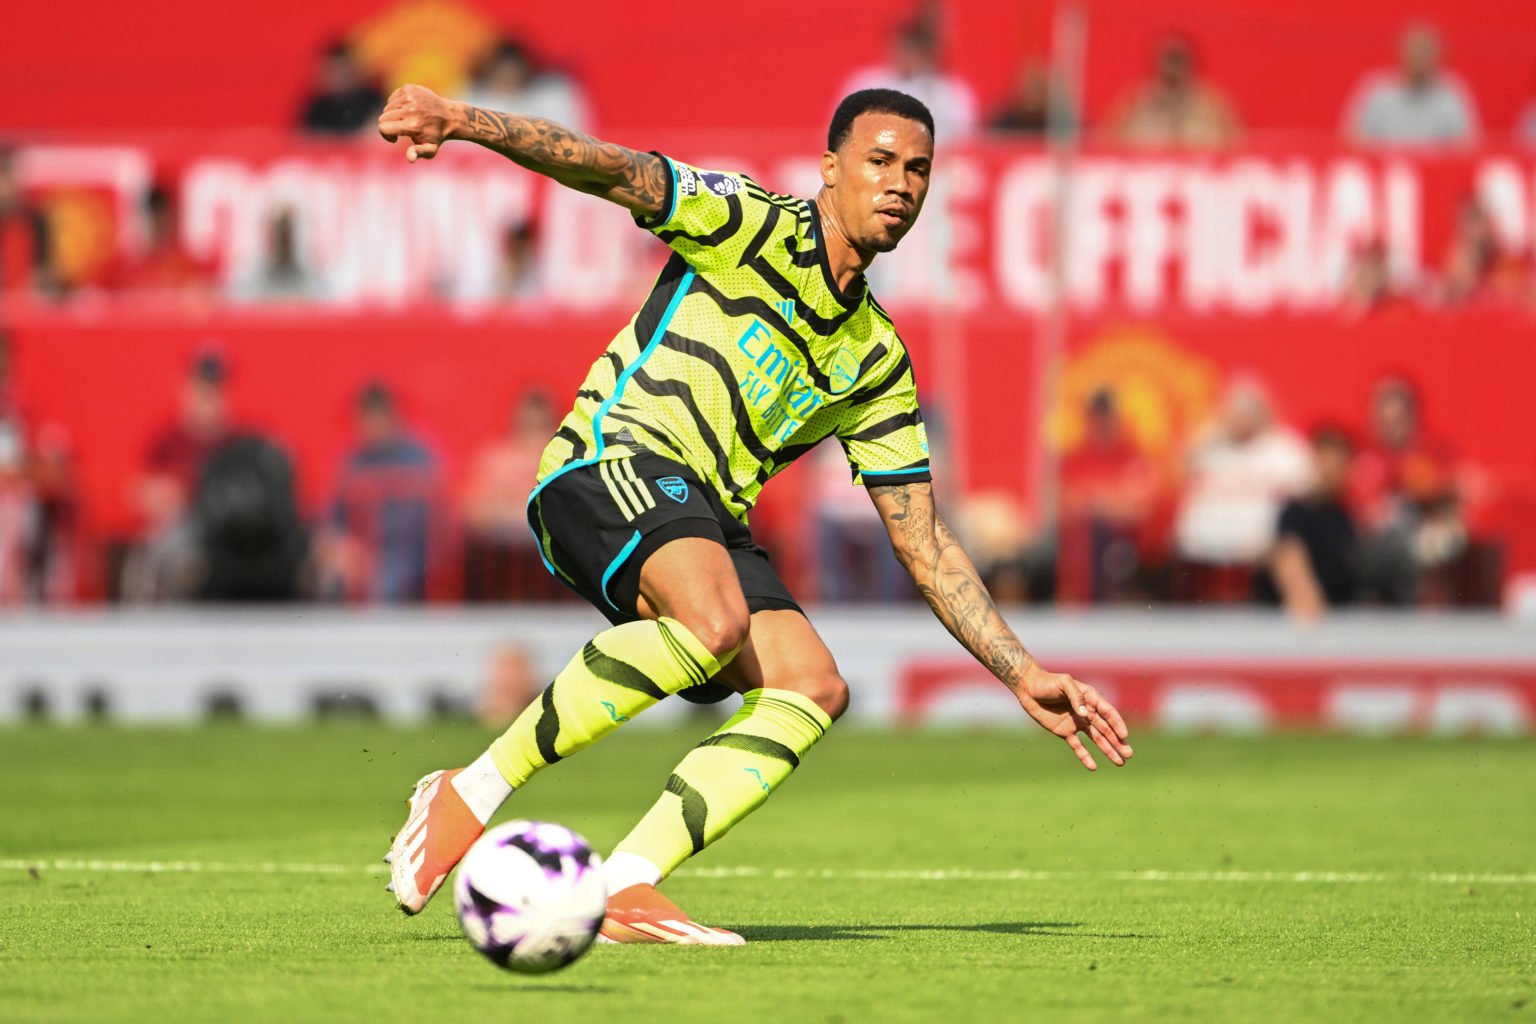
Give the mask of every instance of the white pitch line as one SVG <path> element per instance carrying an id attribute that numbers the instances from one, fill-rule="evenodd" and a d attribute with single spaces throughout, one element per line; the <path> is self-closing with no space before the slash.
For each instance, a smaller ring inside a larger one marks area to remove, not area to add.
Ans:
<path id="1" fill-rule="evenodd" d="M 957 881 L 1010 882 L 1115 881 L 1120 882 L 1201 883 L 1377 884 L 1404 883 L 1470 885 L 1536 885 L 1536 873 L 1399 873 L 1319 871 L 1090 871 L 939 869 L 769 869 L 741 866 L 682 868 L 676 876 L 697 879 L 737 879 L 948 882 Z M 205 873 L 328 875 L 387 875 L 388 865 L 295 862 L 153 861 L 55 858 L 51 859 L 0 859 L 0 871 L 42 871 L 153 874 Z"/>

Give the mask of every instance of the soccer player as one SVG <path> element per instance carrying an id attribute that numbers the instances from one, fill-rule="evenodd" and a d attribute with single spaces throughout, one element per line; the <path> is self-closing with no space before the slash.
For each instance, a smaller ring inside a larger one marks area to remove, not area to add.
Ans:
<path id="1" fill-rule="evenodd" d="M 659 798 L 606 862 L 610 899 L 601 935 L 609 941 L 736 945 L 742 937 L 696 923 L 654 887 L 762 804 L 845 710 L 849 692 L 829 651 L 749 533 L 747 516 L 767 480 L 827 437 L 836 437 L 887 526 L 895 553 L 942 624 L 1013 693 L 1028 716 L 1065 741 L 1088 770 L 1097 766 L 1079 734 L 1085 734 L 1117 766 L 1133 755 L 1122 716 L 1092 687 L 1036 663 L 995 608 L 974 567 L 935 508 L 924 429 L 910 360 L 889 317 L 870 295 L 863 273 L 879 253 L 893 250 L 921 213 L 934 160 L 934 122 L 919 100 L 879 88 L 852 93 L 835 110 L 821 162 L 822 188 L 812 201 L 771 193 L 744 175 L 705 170 L 589 137 L 547 120 L 482 110 L 409 84 L 393 93 L 378 123 L 386 141 L 407 140 L 409 162 L 432 158 L 448 140 L 472 141 L 572 188 L 615 202 L 674 250 L 643 306 L 597 359 L 543 457 L 527 510 L 548 567 L 613 623 L 595 635 L 484 755 L 465 768 L 431 773 L 419 781 L 389 855 L 394 896 L 406 913 L 419 913 L 503 802 L 537 772 L 588 747 L 670 694 L 704 702 L 741 692 L 741 709 L 678 764 Z"/>

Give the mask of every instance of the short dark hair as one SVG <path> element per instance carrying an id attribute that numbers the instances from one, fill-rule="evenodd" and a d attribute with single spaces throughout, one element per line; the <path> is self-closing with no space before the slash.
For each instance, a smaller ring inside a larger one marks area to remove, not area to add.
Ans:
<path id="1" fill-rule="evenodd" d="M 914 97 L 893 89 L 877 88 L 857 91 L 848 95 L 838 105 L 828 128 L 827 148 L 834 151 L 847 141 L 856 118 L 863 113 L 886 113 L 906 118 L 922 124 L 931 136 L 935 136 L 934 120 L 927 106 Z"/>
<path id="2" fill-rule="evenodd" d="M 1324 422 L 1314 426 L 1311 435 L 1312 444 L 1316 448 L 1333 448 L 1349 454 L 1353 453 L 1356 447 L 1351 433 L 1342 425 L 1332 422 Z"/>

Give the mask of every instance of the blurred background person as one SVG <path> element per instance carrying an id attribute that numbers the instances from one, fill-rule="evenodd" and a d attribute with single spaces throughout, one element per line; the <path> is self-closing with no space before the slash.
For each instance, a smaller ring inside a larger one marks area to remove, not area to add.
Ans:
<path id="1" fill-rule="evenodd" d="M 285 206 L 272 210 L 267 226 L 267 236 L 262 258 L 250 275 L 234 283 L 231 298 L 239 302 L 276 304 L 305 301 L 320 297 L 320 288 L 308 269 L 300 243 L 300 227 L 295 209 Z"/>
<path id="2" fill-rule="evenodd" d="M 542 453 L 559 424 L 548 394 L 541 389 L 527 391 L 511 411 L 505 432 L 479 449 L 475 456 L 464 489 L 462 511 L 464 526 L 464 597 L 471 601 L 550 600 L 562 598 L 570 591 L 545 569 L 538 544 L 528 522 L 527 506 Z"/>
<path id="3" fill-rule="evenodd" d="M 196 539 L 186 516 L 187 507 L 209 456 L 234 435 L 226 390 L 228 366 L 218 347 L 208 345 L 194 357 L 182 384 L 176 417 L 153 433 L 147 444 L 140 473 L 134 485 L 134 497 L 142 525 L 137 543 L 125 562 L 120 592 L 131 602 L 189 597 L 196 583 Z"/>
<path id="4" fill-rule="evenodd" d="M 149 292 L 159 301 L 171 300 L 173 293 L 203 299 L 211 297 L 213 269 L 207 262 L 194 258 L 181 243 L 178 230 L 178 211 L 173 195 L 165 186 L 157 184 L 146 190 L 142 206 L 145 235 L 144 249 L 134 257 L 121 262 L 107 274 L 106 286 L 118 291 Z"/>
<path id="5" fill-rule="evenodd" d="M 1087 430 L 1082 442 L 1062 456 L 1060 464 L 1061 507 L 1057 559 L 1057 600 L 1067 603 L 1102 602 L 1128 598 L 1133 594 L 1144 534 L 1153 513 L 1157 487 L 1156 469 L 1124 428 L 1112 391 L 1104 389 L 1090 396 L 1086 413 Z"/>
<path id="6" fill-rule="evenodd" d="M 582 132 L 591 128 L 589 105 L 579 84 L 571 78 L 551 69 L 538 67 L 523 44 L 513 39 L 504 39 L 492 52 L 478 71 L 467 99 L 472 105 L 491 110 L 546 118 Z"/>
<path id="7" fill-rule="evenodd" d="M 1345 135 L 1352 141 L 1365 145 L 1439 146 L 1468 144 L 1476 140 L 1479 133 L 1477 110 L 1471 94 L 1459 77 L 1441 67 L 1442 45 L 1438 32 L 1428 24 L 1420 23 L 1409 26 L 1399 39 L 1399 67 L 1394 71 L 1377 71 L 1366 75 L 1345 109 Z"/>
<path id="8" fill-rule="evenodd" d="M 299 125 L 303 130 L 317 135 L 346 136 L 372 133 L 377 117 L 383 107 L 385 97 L 364 72 L 347 41 L 337 41 L 326 49 L 318 65 L 314 90 L 305 101 Z"/>
<path id="9" fill-rule="evenodd" d="M 903 23 L 896 28 L 891 37 L 887 63 L 857 70 L 843 82 L 837 94 L 837 100 L 855 91 L 872 88 L 896 89 L 920 99 L 932 113 L 938 138 L 948 142 L 970 135 L 977 125 L 979 109 L 974 90 L 962 75 L 944 68 L 939 35 L 933 17 L 925 15 Z"/>
<path id="10" fill-rule="evenodd" d="M 1284 503 L 1310 486 L 1311 461 L 1305 444 L 1294 430 L 1276 422 L 1271 403 L 1260 382 L 1241 376 L 1229 385 L 1217 418 L 1191 450 L 1175 523 L 1176 552 L 1182 564 L 1175 580 L 1175 597 L 1209 601 L 1248 600 L 1252 586 L 1251 572 L 1274 545 L 1277 520 Z"/>
<path id="11" fill-rule="evenodd" d="M 8 338 L 0 332 L 0 606 L 20 601 L 26 590 L 26 541 L 27 525 L 33 514 L 33 496 L 28 461 L 27 436 L 11 374 L 11 364 Z"/>
<path id="12" fill-rule="evenodd" d="M 1358 319 L 1405 307 L 1408 297 L 1392 278 L 1385 244 L 1379 239 L 1374 239 L 1358 247 L 1348 267 L 1339 297 L 1339 309 L 1347 318 Z"/>
<path id="13" fill-rule="evenodd" d="M 26 195 L 19 177 L 15 150 L 0 144 L 0 293 L 19 291 L 49 292 L 55 289 L 58 280 L 53 268 L 51 239 L 47 219 L 41 210 Z"/>
<path id="14" fill-rule="evenodd" d="M 1012 90 L 989 118 L 987 128 L 995 134 L 1025 137 L 1043 137 L 1053 130 L 1070 135 L 1077 130 L 1076 115 L 1063 92 L 1053 81 L 1049 67 L 1039 59 L 1021 62 Z"/>
<path id="15" fill-rule="evenodd" d="M 1201 77 L 1198 56 L 1192 39 L 1179 34 L 1167 34 L 1158 41 L 1154 51 L 1151 76 L 1119 101 L 1107 124 L 1110 139 L 1128 146 L 1152 148 L 1203 148 L 1227 146 L 1237 140 L 1240 130 L 1238 118 L 1225 94 Z"/>
<path id="16" fill-rule="evenodd" d="M 199 600 L 253 602 L 284 601 L 299 597 L 301 571 L 307 554 L 308 538 L 298 510 L 292 462 L 285 451 L 271 440 L 245 430 L 222 443 L 209 454 L 199 474 L 186 521 L 197 554 L 191 596 Z"/>
<path id="17" fill-rule="evenodd" d="M 504 730 L 528 704 L 536 698 L 545 681 L 539 674 L 533 656 L 525 645 L 510 642 L 494 652 L 487 667 L 485 682 L 475 704 L 475 717 L 483 727 L 493 730 Z"/>
<path id="18" fill-rule="evenodd" d="M 1373 392 L 1370 411 L 1371 439 L 1359 458 L 1352 485 L 1367 528 L 1364 550 L 1364 585 L 1375 599 L 1393 605 L 1413 604 L 1424 597 L 1425 573 L 1456 561 L 1468 548 L 1469 536 L 1462 514 L 1456 453 L 1450 442 L 1425 429 L 1418 388 L 1406 377 L 1388 376 L 1378 382 Z"/>
<path id="19" fill-rule="evenodd" d="M 1275 541 L 1256 578 L 1256 595 L 1261 602 L 1281 605 L 1292 617 L 1304 621 L 1316 620 L 1329 608 L 1353 604 L 1359 596 L 1362 574 L 1362 556 L 1359 534 L 1346 500 L 1354 450 L 1348 435 L 1337 427 L 1322 427 L 1312 437 L 1312 485 L 1305 494 L 1287 500 L 1279 515 Z"/>
<path id="20" fill-rule="evenodd" d="M 320 546 L 321 591 L 324 596 L 386 602 L 404 602 L 425 600 L 437 542 L 441 479 L 437 458 L 403 423 L 395 394 L 380 382 L 372 382 L 358 396 L 356 406 L 358 441 L 343 461 Z"/>
<path id="21" fill-rule="evenodd" d="M 1053 584 L 1050 578 L 1051 552 L 1038 533 L 1018 495 L 1007 490 L 987 489 L 964 495 L 956 504 L 952 525 L 962 540 L 982 580 L 998 605 L 1020 604 L 1050 598 Z"/>
<path id="22" fill-rule="evenodd" d="M 1530 99 L 1523 104 L 1514 122 L 1513 129 L 1513 137 L 1517 143 L 1527 148 L 1536 148 L 1536 95 L 1532 95 Z"/>
<path id="23" fill-rule="evenodd" d="M 907 575 L 893 555 L 887 531 L 863 487 L 851 486 L 847 457 L 838 443 L 822 443 L 807 459 L 812 478 L 809 486 L 816 555 L 816 594 L 823 601 L 896 601 L 916 594 Z"/>
<path id="24" fill-rule="evenodd" d="M 1518 306 L 1530 302 L 1533 275 L 1530 259 L 1502 244 L 1486 207 L 1476 196 L 1468 196 L 1461 204 L 1452 236 L 1445 252 L 1436 296 L 1441 304 L 1452 306 Z"/>

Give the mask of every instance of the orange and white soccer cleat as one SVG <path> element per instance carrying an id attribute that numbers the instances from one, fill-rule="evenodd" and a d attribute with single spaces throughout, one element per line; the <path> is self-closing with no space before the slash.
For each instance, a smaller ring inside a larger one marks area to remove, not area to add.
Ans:
<path id="1" fill-rule="evenodd" d="M 664 943 L 690 945 L 736 946 L 744 945 L 746 940 L 740 935 L 726 930 L 704 926 L 693 921 L 674 903 L 650 885 L 637 883 L 609 896 L 606 915 L 601 927 L 599 941 L 611 943 Z"/>
<path id="2" fill-rule="evenodd" d="M 401 910 L 408 914 L 418 914 L 442 885 L 449 874 L 483 832 L 484 828 L 450 782 L 459 770 L 433 772 L 419 780 L 408 802 L 409 812 L 407 822 L 393 840 L 389 854 L 385 858 L 392 868 L 390 887 Z"/>

